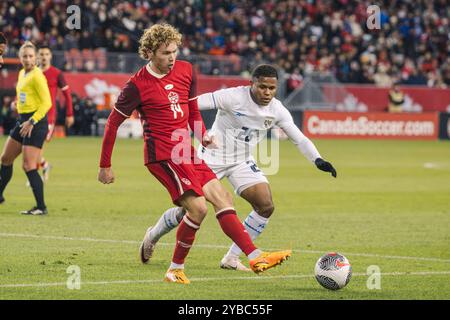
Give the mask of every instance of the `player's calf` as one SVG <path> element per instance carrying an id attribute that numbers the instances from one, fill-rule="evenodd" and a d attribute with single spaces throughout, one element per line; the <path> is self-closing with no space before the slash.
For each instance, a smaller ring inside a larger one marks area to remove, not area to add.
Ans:
<path id="1" fill-rule="evenodd" d="M 254 209 L 258 214 L 260 216 L 267 219 L 271 216 L 274 211 L 274 205 L 272 201 L 267 201 L 267 202 L 260 204 L 254 205 L 253 207 Z"/>

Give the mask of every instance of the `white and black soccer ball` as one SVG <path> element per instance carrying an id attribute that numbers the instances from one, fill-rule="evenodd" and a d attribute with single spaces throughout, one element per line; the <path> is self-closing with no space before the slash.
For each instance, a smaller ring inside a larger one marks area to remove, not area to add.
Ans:
<path id="1" fill-rule="evenodd" d="M 317 260 L 315 267 L 315 276 L 320 285 L 327 289 L 333 290 L 337 290 L 342 288 L 346 286 L 349 282 L 351 278 L 352 274 L 352 268 L 347 258 L 339 253 L 332 252 L 324 255 Z"/>

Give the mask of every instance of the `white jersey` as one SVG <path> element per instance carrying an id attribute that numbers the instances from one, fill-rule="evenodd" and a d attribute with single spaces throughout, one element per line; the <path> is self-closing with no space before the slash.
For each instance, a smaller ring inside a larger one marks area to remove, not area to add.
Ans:
<path id="1" fill-rule="evenodd" d="M 226 165 L 231 165 L 252 159 L 252 153 L 259 142 L 267 136 L 267 131 L 275 126 L 281 128 L 302 153 L 312 162 L 321 156 L 312 142 L 306 137 L 302 133 L 294 123 L 291 114 L 278 99 L 273 98 L 267 106 L 261 106 L 255 103 L 250 94 L 250 86 L 241 86 L 219 90 L 198 96 L 199 110 L 218 109 L 215 121 L 209 134 L 216 137 L 218 144 L 218 149 L 199 147 L 198 154 L 207 164 Z"/>

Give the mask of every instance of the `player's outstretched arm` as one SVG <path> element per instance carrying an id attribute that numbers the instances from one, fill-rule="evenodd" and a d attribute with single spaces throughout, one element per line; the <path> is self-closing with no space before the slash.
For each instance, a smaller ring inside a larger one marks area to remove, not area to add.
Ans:
<path id="1" fill-rule="evenodd" d="M 209 141 L 209 137 L 207 135 L 205 126 L 200 112 L 198 108 L 198 98 L 194 98 L 189 100 L 188 104 L 189 108 L 189 118 L 188 120 L 189 126 L 193 132 L 195 137 L 199 140 L 198 141 L 204 145 L 205 141 L 208 145 Z M 204 140 L 206 137 L 206 141 Z"/>
<path id="2" fill-rule="evenodd" d="M 334 167 L 328 162 L 322 159 L 320 154 L 315 146 L 311 140 L 305 136 L 295 124 L 293 120 L 291 115 L 287 109 L 283 108 L 280 114 L 280 120 L 276 123 L 284 131 L 291 141 L 295 144 L 298 149 L 306 158 L 315 163 L 316 167 L 321 170 L 326 172 L 330 172 L 333 177 L 337 178 L 337 173 Z"/>
<path id="3" fill-rule="evenodd" d="M 98 176 L 99 181 L 106 184 L 114 182 L 114 175 L 111 169 L 111 162 L 112 154 L 119 126 L 128 118 L 130 117 L 132 113 L 141 103 L 139 91 L 135 84 L 130 79 L 123 88 L 111 113 L 108 118 L 105 129 L 102 146 L 100 162 L 100 168 Z"/>
<path id="4" fill-rule="evenodd" d="M 326 172 L 330 172 L 332 176 L 336 178 L 337 177 L 337 173 L 335 169 L 330 162 L 328 162 L 321 158 L 317 158 L 315 161 L 315 164 L 318 169 Z"/>
<path id="5" fill-rule="evenodd" d="M 102 146 L 100 162 L 100 167 L 98 175 L 98 179 L 101 183 L 105 184 L 114 183 L 114 174 L 111 168 L 111 163 L 112 153 L 114 146 L 118 129 L 120 124 L 127 118 L 115 109 L 113 109 L 106 123 Z"/>

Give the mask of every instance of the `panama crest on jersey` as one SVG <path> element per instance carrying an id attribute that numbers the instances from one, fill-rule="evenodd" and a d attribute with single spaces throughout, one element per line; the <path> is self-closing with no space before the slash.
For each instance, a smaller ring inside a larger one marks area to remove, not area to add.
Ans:
<path id="1" fill-rule="evenodd" d="M 170 91 L 168 95 L 168 98 L 171 104 L 170 108 L 173 111 L 174 119 L 177 119 L 178 115 L 179 114 L 180 114 L 182 118 L 184 114 L 182 109 L 179 103 L 179 97 L 177 93 L 172 91 Z"/>
<path id="2" fill-rule="evenodd" d="M 269 128 L 271 127 L 273 122 L 272 119 L 266 119 L 264 122 L 264 126 L 265 128 Z"/>

